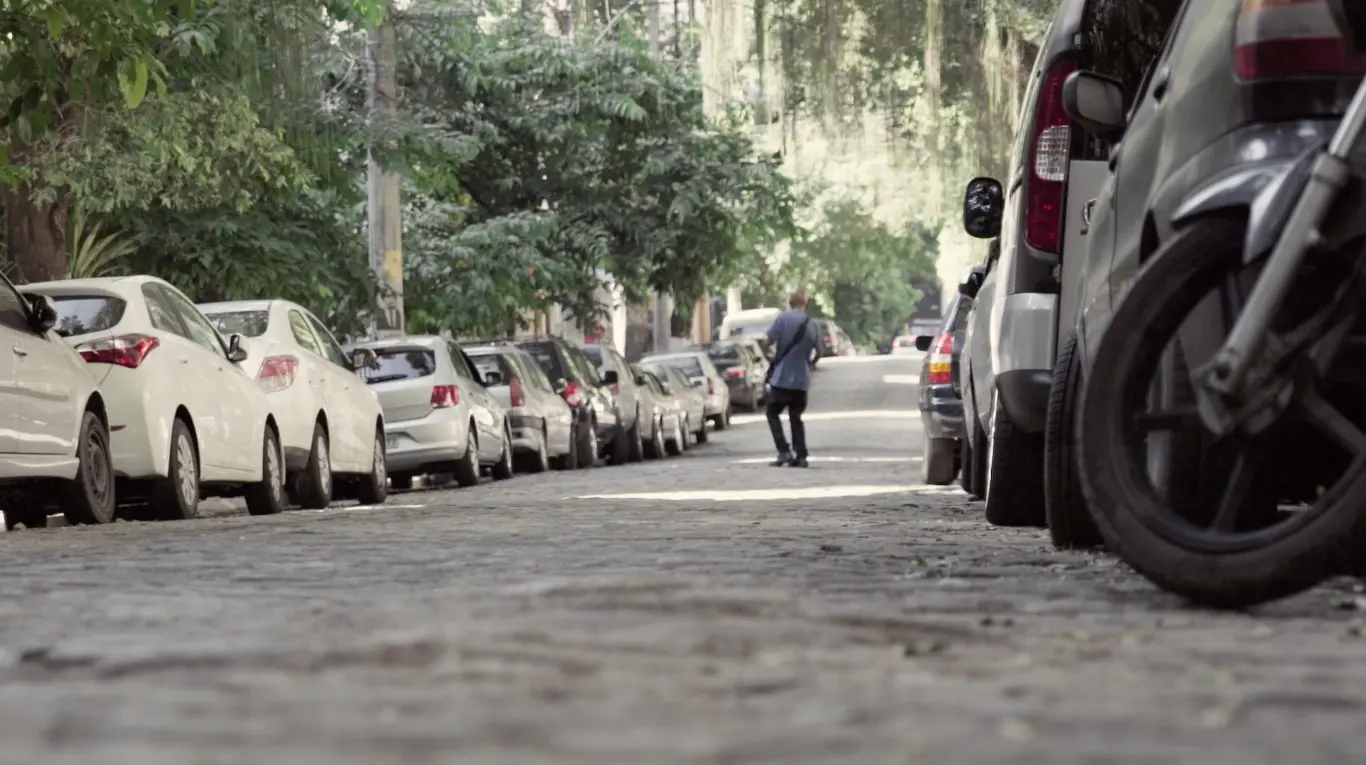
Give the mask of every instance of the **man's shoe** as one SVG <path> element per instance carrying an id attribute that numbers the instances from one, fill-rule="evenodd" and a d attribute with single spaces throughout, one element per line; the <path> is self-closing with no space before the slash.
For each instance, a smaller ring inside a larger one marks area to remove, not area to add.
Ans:
<path id="1" fill-rule="evenodd" d="M 793 467 L 797 467 L 804 468 L 809 467 L 808 462 L 806 457 L 798 457 L 789 461 L 789 466 Z"/>
<path id="2" fill-rule="evenodd" d="M 793 458 L 791 454 L 787 453 L 781 453 L 773 463 L 771 463 L 771 466 L 777 467 L 790 466 L 793 462 Z"/>

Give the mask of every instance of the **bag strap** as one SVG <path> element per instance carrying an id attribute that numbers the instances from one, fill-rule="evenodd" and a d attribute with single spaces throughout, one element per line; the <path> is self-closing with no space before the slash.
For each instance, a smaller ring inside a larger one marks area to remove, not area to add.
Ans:
<path id="1" fill-rule="evenodd" d="M 783 359 L 805 334 L 811 317 L 805 317 L 798 327 L 797 331 L 792 340 L 783 348 L 777 352 L 769 367 L 770 373 Z"/>

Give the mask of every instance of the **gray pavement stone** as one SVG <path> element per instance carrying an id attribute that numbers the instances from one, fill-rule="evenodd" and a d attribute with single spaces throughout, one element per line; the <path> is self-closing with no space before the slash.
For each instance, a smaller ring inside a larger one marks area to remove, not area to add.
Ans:
<path id="1" fill-rule="evenodd" d="M 387 506 L 247 518 L 226 504 L 215 517 L 192 522 L 20 531 L 0 538 L 0 763 L 167 764 L 592 763 L 596 765 L 903 763 L 1342 763 L 1366 756 L 1362 733 L 1363 637 L 1355 584 L 1340 582 L 1244 616 L 1188 610 L 1105 556 L 1055 553 L 1041 532 L 989 528 L 978 506 L 953 489 L 918 487 L 915 387 L 882 380 L 918 369 L 912 358 L 826 363 L 819 371 L 813 413 L 883 412 L 809 423 L 813 456 L 846 459 L 797 470 L 766 467 L 771 445 L 762 422 L 740 424 L 682 457 L 659 462 L 523 477 L 462 490 L 398 492 Z M 732 501 L 668 497 L 687 492 L 769 492 L 769 498 Z M 872 486 L 896 490 L 870 496 L 839 496 Z"/>

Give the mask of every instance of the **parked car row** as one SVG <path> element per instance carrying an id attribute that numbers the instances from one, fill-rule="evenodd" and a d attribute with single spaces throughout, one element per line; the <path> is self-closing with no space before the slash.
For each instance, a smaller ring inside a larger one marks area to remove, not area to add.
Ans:
<path id="1" fill-rule="evenodd" d="M 985 264 L 959 287 L 968 310 L 961 343 L 925 338 L 927 376 L 921 380 L 928 439 L 948 434 L 956 440 L 960 481 L 968 493 L 985 500 L 986 518 L 997 525 L 1047 527 L 1057 548 L 1107 547 L 1164 588 L 1211 605 L 1243 605 L 1296 590 L 1334 571 L 1360 568 L 1343 526 L 1309 520 L 1320 516 L 1355 473 L 1344 466 L 1361 463 L 1366 413 L 1359 405 L 1366 341 L 1356 329 L 1343 336 L 1331 386 L 1287 396 L 1275 428 L 1266 421 L 1262 436 L 1225 436 L 1210 430 L 1197 403 L 1195 379 L 1227 337 L 1272 242 L 1259 243 L 1248 221 L 1283 220 L 1291 206 L 1273 200 L 1289 184 L 1303 184 L 1316 150 L 1327 143 L 1366 69 L 1366 56 L 1353 49 L 1327 2 L 1221 4 L 1182 0 L 1140 4 L 1063 0 L 1031 74 L 1009 184 L 978 177 L 966 186 L 963 223 L 969 234 L 994 243 Z M 1324 284 L 1284 310 L 1307 312 L 1323 305 L 1356 267 L 1326 251 L 1314 255 Z M 942 370 L 946 362 L 963 405 L 963 431 L 929 429 L 947 395 Z M 952 481 L 942 443 L 927 446 L 926 480 Z M 1324 231 L 1316 243 L 1345 242 L 1357 234 Z"/>
<path id="2" fill-rule="evenodd" d="M 8 527 L 43 527 L 54 511 L 76 524 L 195 518 L 204 496 L 243 497 L 251 514 L 277 514 L 292 504 L 320 509 L 341 498 L 381 504 L 391 488 L 408 488 L 419 475 L 429 484 L 473 485 L 485 472 L 500 481 L 524 472 L 592 467 L 604 453 L 612 465 L 661 458 L 707 440 L 707 419 L 724 430 L 731 416 L 729 382 L 702 351 L 662 356 L 631 366 L 610 346 L 576 346 L 558 338 L 458 343 L 439 336 L 422 335 L 367 341 L 347 348 L 306 308 L 282 299 L 195 304 L 175 287 L 152 276 L 39 282 L 18 288 L 0 277 L 0 328 L 12 351 L 0 356 L 0 390 L 8 423 L 0 432 L 0 506 Z M 748 366 L 745 393 L 755 398 Z"/>

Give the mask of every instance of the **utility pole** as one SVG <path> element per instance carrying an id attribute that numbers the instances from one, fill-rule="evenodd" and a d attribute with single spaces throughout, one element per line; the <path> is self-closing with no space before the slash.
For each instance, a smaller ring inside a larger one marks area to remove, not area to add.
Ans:
<path id="1" fill-rule="evenodd" d="M 380 297 L 380 310 L 375 322 L 375 336 L 380 337 L 402 335 L 406 329 L 403 298 L 402 219 L 400 193 L 400 180 L 397 174 L 385 171 L 372 150 L 367 156 L 369 260 L 383 291 Z M 384 20 L 368 34 L 369 77 L 367 106 L 372 131 L 378 132 L 390 130 L 397 118 L 396 32 L 392 22 L 393 5 L 391 1 L 386 6 Z"/>
<path id="2" fill-rule="evenodd" d="M 665 293 L 655 292 L 653 303 L 653 332 L 655 352 L 665 352 L 672 349 L 671 323 L 674 307 L 672 296 Z M 662 0 L 646 0 L 648 50 L 651 58 L 658 58 L 660 51 L 660 10 L 659 5 Z M 677 13 L 677 0 L 675 0 L 675 16 Z"/>

